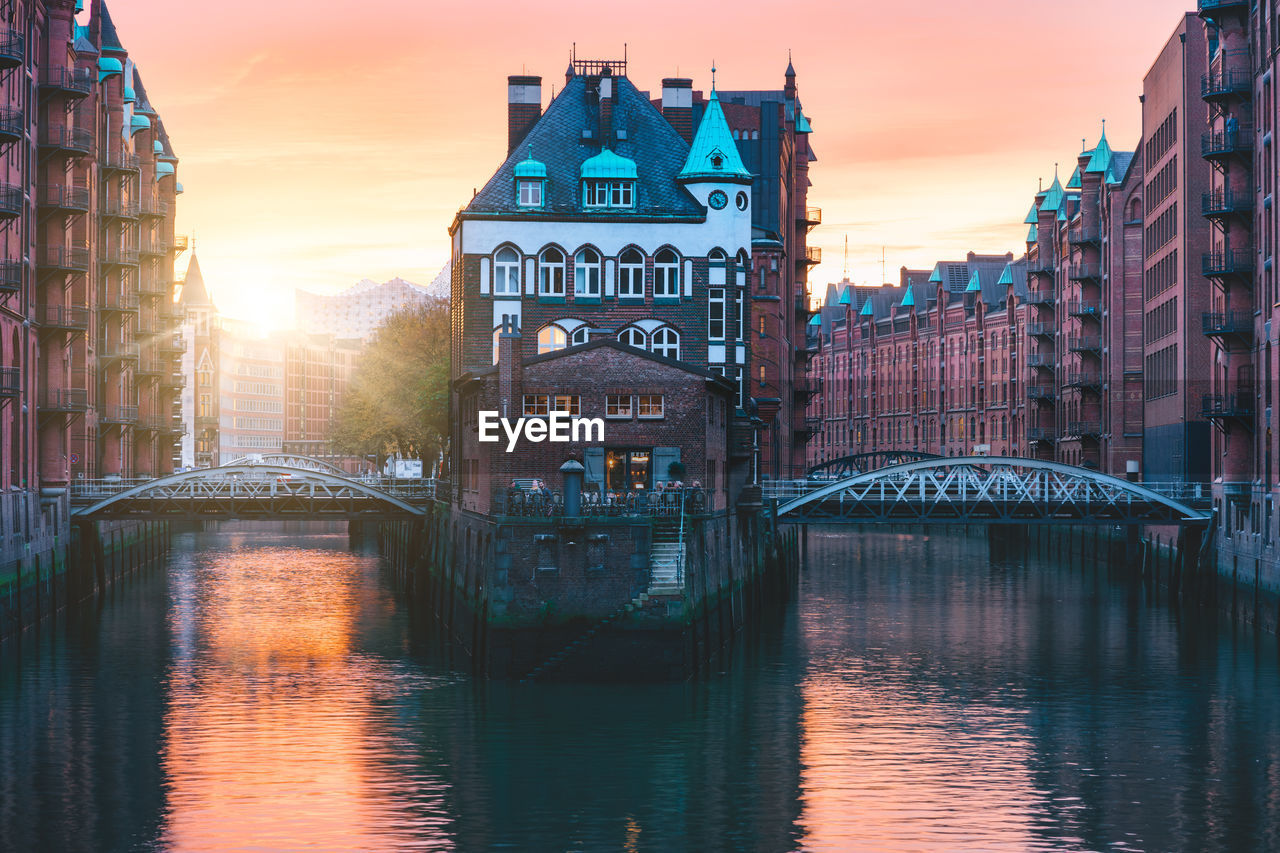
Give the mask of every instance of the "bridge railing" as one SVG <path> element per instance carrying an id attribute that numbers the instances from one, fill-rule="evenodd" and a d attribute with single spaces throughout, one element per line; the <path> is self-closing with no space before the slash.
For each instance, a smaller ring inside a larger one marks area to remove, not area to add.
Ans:
<path id="1" fill-rule="evenodd" d="M 1135 484 L 1155 492 L 1163 497 L 1195 506 L 1203 506 L 1212 500 L 1212 488 L 1208 483 L 1155 481 L 1151 482 L 1139 482 Z M 782 503 L 799 498 L 838 482 L 838 479 L 810 479 L 766 480 L 761 484 L 763 496 L 766 500 L 775 499 Z M 1074 490 L 1076 494 L 1085 495 L 1090 487 L 1087 483 L 1068 485 L 1058 484 L 1053 487 L 1055 493 L 1061 495 L 1064 489 Z M 912 476 L 905 474 L 885 479 L 890 482 L 894 480 L 903 481 Z"/>
<path id="2" fill-rule="evenodd" d="M 97 479 L 79 479 L 72 481 L 69 492 L 71 499 L 79 503 L 99 501 L 120 494 L 133 488 L 155 482 L 158 478 L 101 478 Z M 355 477 L 350 479 L 365 486 L 404 500 L 433 500 L 437 494 L 437 482 L 434 478 L 426 479 L 411 479 L 376 477 Z M 269 472 L 227 475 L 232 479 L 244 483 L 289 479 L 306 480 L 307 471 L 299 469 L 298 474 L 287 477 Z"/>
<path id="3" fill-rule="evenodd" d="M 714 508 L 714 493 L 710 489 L 686 487 L 647 492 L 602 493 L 592 490 L 583 491 L 579 517 L 601 518 L 618 517 L 680 517 L 684 514 L 699 515 Z M 565 515 L 563 497 L 559 491 L 538 492 L 521 489 L 510 489 L 493 496 L 493 514 L 528 518 L 561 517 Z"/>

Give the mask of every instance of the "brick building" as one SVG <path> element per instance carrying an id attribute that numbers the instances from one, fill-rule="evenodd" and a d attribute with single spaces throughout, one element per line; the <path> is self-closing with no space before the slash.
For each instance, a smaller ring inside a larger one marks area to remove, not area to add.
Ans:
<path id="1" fill-rule="evenodd" d="M 563 87 L 542 113 L 539 77 L 509 78 L 508 159 L 459 214 L 452 225 L 452 367 L 455 378 L 493 367 L 501 330 L 509 322 L 520 328 L 519 357 L 528 358 L 605 338 L 727 378 L 735 387 L 736 430 L 730 453 L 743 470 L 751 449 L 745 413 L 752 341 L 748 333 L 752 264 L 753 176 L 744 163 L 715 89 L 711 91 L 690 143 L 680 133 L 681 117 L 661 112 L 626 77 L 626 62 L 573 61 Z M 461 433 L 463 412 L 454 400 L 454 434 Z M 463 463 L 454 447 L 453 470 Z"/>
<path id="2" fill-rule="evenodd" d="M 561 480 L 560 467 L 570 456 L 583 461 L 586 491 L 616 497 L 631 492 L 650 492 L 670 479 L 700 485 L 714 496 L 708 509 L 724 508 L 729 503 L 727 440 L 735 390 L 728 380 L 703 368 L 626 345 L 610 338 L 534 356 L 522 355 L 519 330 L 501 336 L 498 364 L 464 373 L 455 383 L 460 407 L 465 414 L 458 448 L 461 461 L 461 507 L 488 514 L 511 482 L 538 479 L 557 486 Z M 503 412 L 505 417 L 542 417 L 558 409 L 580 417 L 604 420 L 604 441 L 521 443 L 515 451 L 508 453 L 505 435 L 498 444 L 478 441 L 478 411 Z M 684 475 L 672 476 L 671 463 L 683 465 Z"/>
<path id="3" fill-rule="evenodd" d="M 174 420 L 174 360 L 182 350 L 174 333 L 180 311 L 173 301 L 173 262 L 185 246 L 174 234 L 177 159 L 136 66 L 121 41 L 105 3 L 74 0 L 37 0 L 0 7 L 0 178 L 0 370 L 0 481 L 5 529 L 19 534 L 6 537 L 5 563 L 27 559 L 47 524 L 40 514 L 40 492 L 52 497 L 76 477 L 159 475 L 171 470 L 180 424 Z"/>

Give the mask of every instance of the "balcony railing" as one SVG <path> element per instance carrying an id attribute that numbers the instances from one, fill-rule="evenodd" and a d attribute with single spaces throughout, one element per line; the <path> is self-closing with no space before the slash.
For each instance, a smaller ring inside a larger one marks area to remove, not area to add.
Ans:
<path id="1" fill-rule="evenodd" d="M 1043 384 L 1031 384 L 1027 386 L 1027 397 L 1029 400 L 1044 401 L 1052 401 L 1056 400 L 1057 396 L 1055 388 L 1051 385 Z"/>
<path id="2" fill-rule="evenodd" d="M 810 228 L 817 226 L 822 223 L 822 212 L 821 208 L 815 207 L 806 207 L 798 216 L 800 222 Z"/>
<path id="3" fill-rule="evenodd" d="M 89 187 L 82 185 L 42 185 L 39 192 L 39 206 L 64 211 L 87 212 L 90 204 L 90 198 Z"/>
<path id="4" fill-rule="evenodd" d="M 65 272 L 70 271 L 88 271 L 90 254 L 87 246 L 43 246 L 38 249 L 38 267 Z"/>
<path id="5" fill-rule="evenodd" d="M 1069 232 L 1069 238 L 1070 242 L 1077 245 L 1096 244 L 1100 243 L 1101 239 L 1101 233 L 1099 225 L 1083 226 L 1083 225 L 1071 229 Z"/>
<path id="6" fill-rule="evenodd" d="M 1206 159 L 1214 160 L 1249 154 L 1253 151 L 1254 146 L 1252 129 L 1237 130 L 1208 133 L 1202 136 L 1202 156 Z"/>
<path id="7" fill-rule="evenodd" d="M 141 357 L 138 365 L 135 369 L 135 376 L 148 378 L 159 377 L 165 374 L 171 368 L 166 364 L 163 366 L 160 359 L 153 357 Z"/>
<path id="8" fill-rule="evenodd" d="M 1030 305 L 1046 307 L 1053 307 L 1055 302 L 1055 294 L 1051 291 L 1041 291 L 1034 290 L 1029 291 L 1025 299 L 1026 304 Z"/>
<path id="9" fill-rule="evenodd" d="M 147 276 L 140 282 L 139 289 L 142 294 L 149 296 L 163 296 L 172 294 L 172 280 L 158 275 L 156 276 Z"/>
<path id="10" fill-rule="evenodd" d="M 179 373 L 171 373 L 161 376 L 161 382 L 163 386 L 176 389 L 180 389 L 185 387 L 187 382 L 187 378 L 185 374 Z"/>
<path id="11" fill-rule="evenodd" d="M 56 68 L 47 68 L 40 74 L 40 89 L 56 91 L 71 97 L 83 97 L 88 95 L 92 90 L 94 79 L 92 71 L 88 69 L 60 67 Z"/>
<path id="12" fill-rule="evenodd" d="M 1209 73 L 1202 76 L 1201 85 L 1201 96 L 1204 101 L 1219 101 L 1237 97 L 1246 96 L 1252 91 L 1253 77 L 1251 73 L 1245 70 L 1229 69 Z"/>
<path id="13" fill-rule="evenodd" d="M 21 187 L 9 184 L 0 184 L 0 218 L 14 218 L 21 215 L 25 206 L 25 195 Z"/>
<path id="14" fill-rule="evenodd" d="M 1098 336 L 1074 336 L 1069 339 L 1069 350 L 1075 352 L 1101 352 L 1102 347 L 1101 338 Z"/>
<path id="15" fill-rule="evenodd" d="M 10 69 L 19 67 L 23 64 L 25 53 L 25 44 L 23 36 L 13 29 L 0 30 L 0 69 Z"/>
<path id="16" fill-rule="evenodd" d="M 153 198 L 142 198 L 139 203 L 139 214 L 144 217 L 151 217 L 162 218 L 168 215 L 169 208 L 168 204 Z"/>
<path id="17" fill-rule="evenodd" d="M 1202 317 L 1202 333 L 1208 337 L 1237 336 L 1244 338 L 1252 338 L 1254 326 L 1252 313 L 1247 311 L 1227 311 L 1225 312 L 1203 312 Z"/>
<path id="18" fill-rule="evenodd" d="M 59 389 L 45 389 L 40 396 L 38 408 L 43 411 L 68 413 L 85 412 L 88 408 L 88 393 L 86 389 L 63 388 Z"/>
<path id="19" fill-rule="evenodd" d="M 138 419 L 138 405 L 117 405 L 104 407 L 99 414 L 99 422 L 104 424 L 125 425 L 136 423 Z"/>
<path id="20" fill-rule="evenodd" d="M 105 345 L 100 348 L 100 356 L 105 359 L 110 360 L 124 360 L 135 361 L 139 359 L 140 353 L 140 346 L 136 343 L 123 343 L 118 342 Z"/>
<path id="21" fill-rule="evenodd" d="M 1203 275 L 1207 277 L 1220 277 L 1234 275 L 1251 275 L 1255 267 L 1255 253 L 1253 249 L 1230 249 L 1207 253 L 1203 256 L 1202 265 Z"/>
<path id="22" fill-rule="evenodd" d="M 1234 215 L 1250 215 L 1254 209 L 1254 198 L 1252 194 L 1246 193 L 1235 193 L 1228 190 L 1219 189 L 1209 193 L 1202 194 L 1202 215 L 1208 218 L 1218 218 Z"/>
<path id="23" fill-rule="evenodd" d="M 161 256 L 167 253 L 169 247 L 163 241 L 153 238 L 148 235 L 142 237 L 140 241 L 138 251 L 140 256 Z"/>
<path id="24" fill-rule="evenodd" d="M 1252 419 L 1255 410 L 1254 395 L 1253 390 L 1242 390 L 1233 393 L 1202 395 L 1201 415 L 1210 419 Z"/>
<path id="25" fill-rule="evenodd" d="M 12 143 L 22 138 L 25 125 L 25 117 L 22 111 L 17 109 L 1 109 L 0 114 L 0 143 Z"/>
<path id="26" fill-rule="evenodd" d="M 102 206 L 102 212 L 104 216 L 128 219 L 138 219 L 139 211 L 138 201 L 132 199 L 123 199 L 119 197 L 106 199 Z"/>
<path id="27" fill-rule="evenodd" d="M 2 367 L 0 371 L 0 396 L 8 398 L 19 396 L 23 389 L 22 369 L 18 367 Z"/>
<path id="28" fill-rule="evenodd" d="M 1077 300 L 1068 304 L 1067 313 L 1074 317 L 1098 317 L 1101 313 L 1101 308 L 1097 302 L 1085 300 Z"/>
<path id="29" fill-rule="evenodd" d="M 1068 435 L 1080 437 L 1096 437 L 1101 435 L 1101 423 L 1098 421 L 1087 420 L 1069 421 L 1067 431 Z"/>
<path id="30" fill-rule="evenodd" d="M 1056 437 L 1056 430 L 1052 428 L 1040 427 L 1028 427 L 1026 431 L 1028 441 L 1033 442 L 1053 443 Z"/>
<path id="31" fill-rule="evenodd" d="M 158 347 L 161 352 L 176 354 L 180 354 L 186 351 L 186 340 L 180 335 L 169 335 L 159 338 Z"/>
<path id="32" fill-rule="evenodd" d="M 17 293 L 21 288 L 23 277 L 23 264 L 17 261 L 5 260 L 0 262 L 0 293 Z"/>
<path id="33" fill-rule="evenodd" d="M 44 148 L 60 151 L 64 153 L 82 156 L 89 154 L 93 148 L 93 134 L 89 129 L 72 126 L 55 126 L 42 129 L 39 135 L 39 145 Z"/>
<path id="34" fill-rule="evenodd" d="M 137 156 L 126 151 L 119 147 L 109 148 L 102 160 L 102 165 L 105 170 L 114 171 L 139 172 L 139 160 Z"/>
<path id="35" fill-rule="evenodd" d="M 1069 274 L 1069 278 L 1076 281 L 1085 280 L 1095 280 L 1101 278 L 1101 269 L 1099 264 L 1093 263 L 1087 263 L 1083 264 L 1075 264 L 1070 267 Z"/>
<path id="36" fill-rule="evenodd" d="M 123 292 L 114 291 L 103 294 L 100 303 L 100 309 L 119 312 L 137 312 L 140 302 L 138 293 L 133 291 Z"/>
<path id="37" fill-rule="evenodd" d="M 69 306 L 42 305 L 37 315 L 37 320 L 40 326 L 47 329 L 66 331 L 88 331 L 90 315 L 88 308 Z"/>
<path id="38" fill-rule="evenodd" d="M 108 247 L 102 250 L 100 258 L 101 263 L 105 265 L 128 266 L 136 266 L 140 263 L 138 249 L 118 247 Z"/>
<path id="39" fill-rule="evenodd" d="M 175 250 L 180 253 L 186 251 L 189 246 L 189 237 L 186 235 L 176 235 L 172 245 Z"/>
<path id="40" fill-rule="evenodd" d="M 1096 390 L 1100 389 L 1102 383 L 1100 374 L 1095 371 L 1076 371 L 1068 374 L 1065 382 L 1063 383 L 1064 387 Z"/>
<path id="41" fill-rule="evenodd" d="M 1028 336 L 1037 337 L 1054 337 L 1056 334 L 1056 326 L 1051 323 L 1038 322 L 1036 323 L 1030 323 L 1026 324 L 1026 332 Z"/>
<path id="42" fill-rule="evenodd" d="M 799 264 L 814 265 L 821 263 L 822 255 L 822 251 L 820 247 L 815 247 L 811 246 L 806 248 L 803 256 L 797 259 Z"/>
<path id="43" fill-rule="evenodd" d="M 1234 10 L 1239 11 L 1248 12 L 1251 0 L 1199 0 L 1198 6 L 1198 10 L 1201 16 L 1211 15 L 1218 12 Z"/>
<path id="44" fill-rule="evenodd" d="M 158 316 L 165 320 L 182 322 L 185 318 L 185 307 L 172 301 L 162 300 L 158 308 Z"/>
<path id="45" fill-rule="evenodd" d="M 1036 368 L 1053 368 L 1055 361 L 1055 353 L 1043 353 L 1033 352 L 1028 354 L 1027 359 L 1028 366 Z"/>

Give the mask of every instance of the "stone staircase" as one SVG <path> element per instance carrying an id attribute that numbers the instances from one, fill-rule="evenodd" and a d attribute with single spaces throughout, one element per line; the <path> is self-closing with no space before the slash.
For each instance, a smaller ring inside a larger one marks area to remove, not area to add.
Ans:
<path id="1" fill-rule="evenodd" d="M 650 556 L 650 584 L 647 593 L 654 595 L 679 593 L 683 590 L 684 570 L 686 554 L 686 546 L 682 539 L 682 530 L 679 519 L 665 520 L 655 521 L 652 533 Z"/>

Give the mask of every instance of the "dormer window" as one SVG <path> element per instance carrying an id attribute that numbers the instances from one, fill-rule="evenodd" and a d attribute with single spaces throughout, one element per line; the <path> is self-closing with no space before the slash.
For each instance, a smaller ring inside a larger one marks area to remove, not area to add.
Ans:
<path id="1" fill-rule="evenodd" d="M 519 180 L 518 185 L 518 204 L 522 207 L 541 207 L 543 203 L 543 182 L 539 180 Z"/>
<path id="2" fill-rule="evenodd" d="M 635 181 L 617 181 L 589 180 L 584 182 L 584 207 L 630 208 L 634 207 Z"/>

